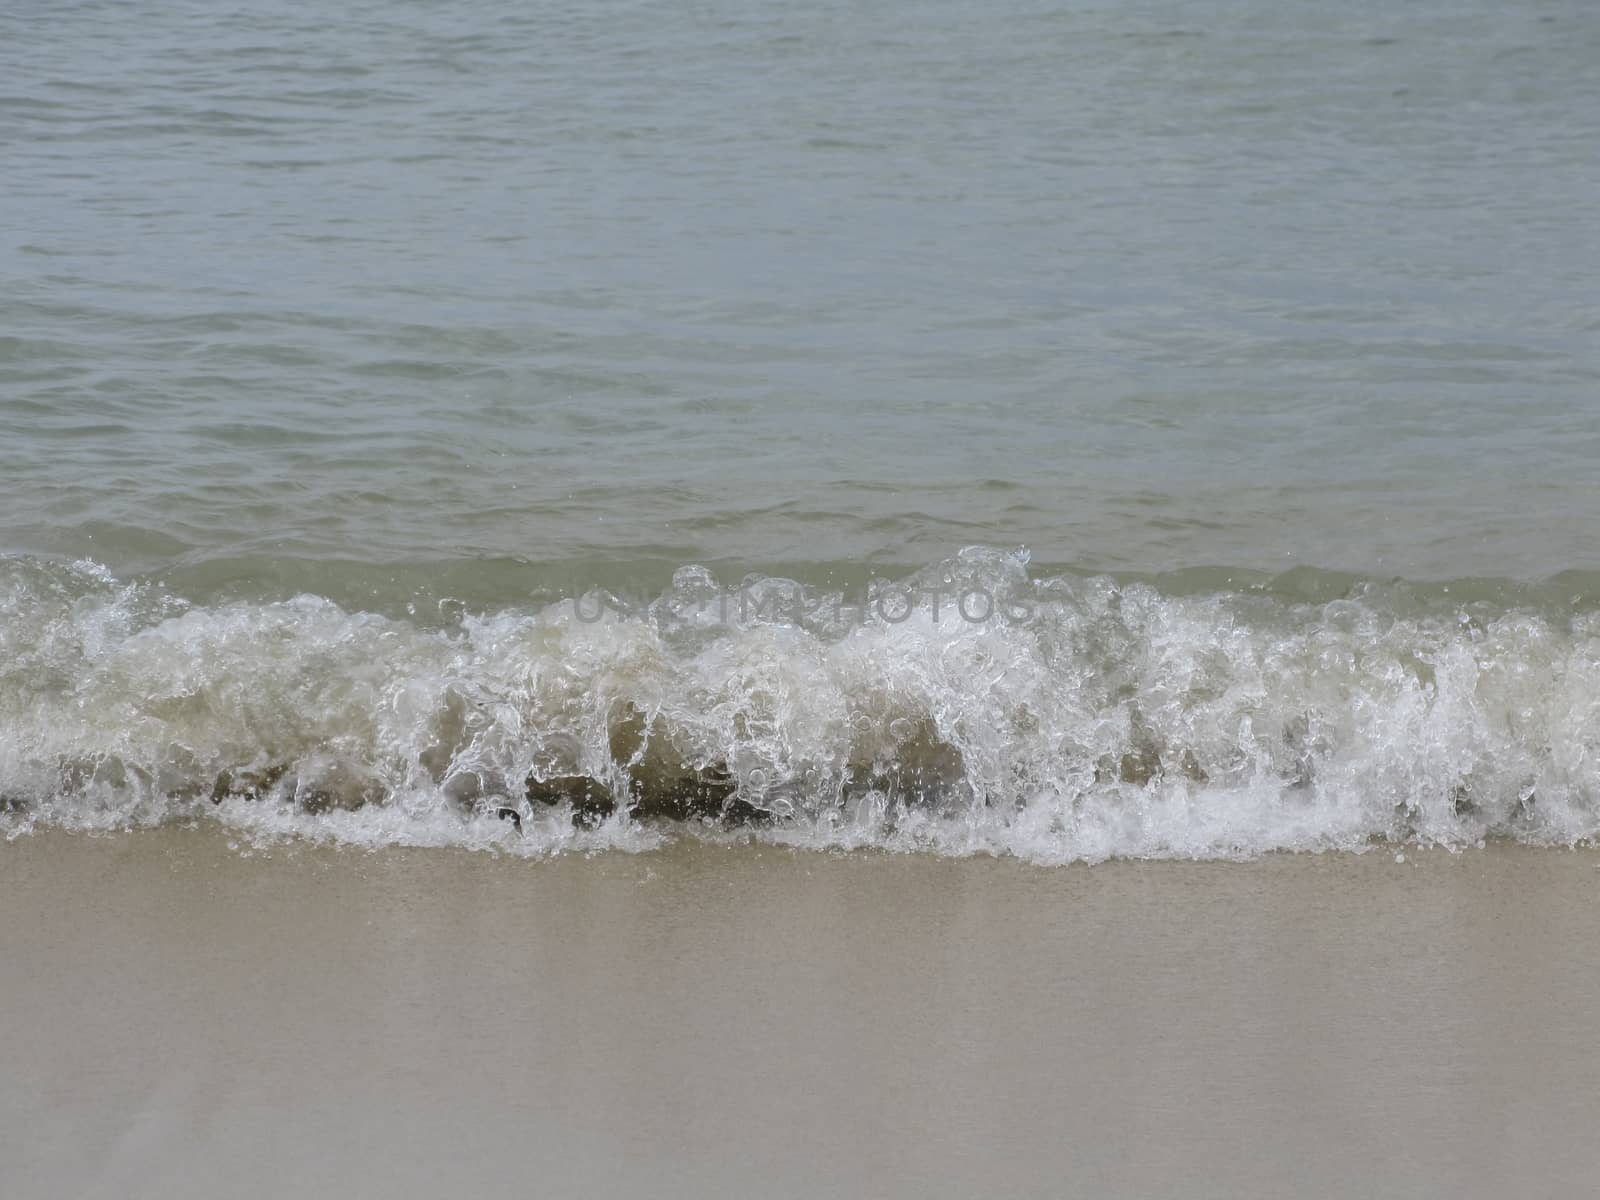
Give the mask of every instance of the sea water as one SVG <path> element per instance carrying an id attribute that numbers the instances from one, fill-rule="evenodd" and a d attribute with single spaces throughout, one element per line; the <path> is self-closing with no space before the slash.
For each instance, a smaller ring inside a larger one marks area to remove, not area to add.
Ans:
<path id="1" fill-rule="evenodd" d="M 219 820 L 253 836 L 485 846 L 535 854 L 692 836 L 1021 856 L 1043 862 L 1514 838 L 1568 845 L 1600 829 L 1600 219 L 1600 12 L 1572 0 L 1299 6 L 1263 3 L 466 3 L 72 4 L 0 16 L 0 814 L 6 832 Z"/>

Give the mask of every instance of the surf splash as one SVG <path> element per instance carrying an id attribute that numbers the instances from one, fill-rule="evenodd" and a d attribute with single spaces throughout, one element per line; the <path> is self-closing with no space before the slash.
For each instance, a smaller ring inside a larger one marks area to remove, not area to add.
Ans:
<path id="1" fill-rule="evenodd" d="M 782 604 L 707 604 L 729 586 L 701 567 L 685 567 L 651 603 L 629 610 L 598 598 L 455 616 L 440 626 L 345 608 L 311 594 L 276 603 L 192 604 L 147 583 L 120 581 L 96 564 L 0 559 L 0 828 L 13 837 L 41 827 L 107 831 L 173 821 L 218 821 L 250 838 L 302 837 L 358 845 L 459 845 L 537 856 L 567 849 L 640 849 L 672 837 L 745 837 L 801 846 L 1009 855 L 1044 864 L 1128 857 L 1236 858 L 1276 850 L 1360 849 L 1377 841 L 1469 845 L 1492 836 L 1560 846 L 1594 839 L 1600 821 L 1600 609 L 1591 603 L 1507 605 L 1453 600 L 1446 589 L 1358 581 L 1337 597 L 1306 600 L 1266 587 L 1183 594 L 1107 577 L 1030 575 L 1026 554 L 974 548 L 889 586 L 913 604 L 863 605 L 844 622 Z M 932 594 L 979 589 L 998 601 L 982 622 L 936 613 Z"/>

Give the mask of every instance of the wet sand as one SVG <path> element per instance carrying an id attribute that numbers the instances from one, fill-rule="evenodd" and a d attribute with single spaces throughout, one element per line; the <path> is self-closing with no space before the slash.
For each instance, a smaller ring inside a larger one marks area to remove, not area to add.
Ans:
<path id="1" fill-rule="evenodd" d="M 240 856 L 213 830 L 167 830 L 105 838 L 42 834 L 1 845 L 0 1193 L 8 1197 L 464 1195 L 637 1196 L 1490 1196 L 1580 1193 L 1600 1178 L 1600 854 L 1498 846 L 1475 852 L 1270 857 L 1251 863 L 1121 863 L 1048 870 L 1007 862 L 685 845 L 647 854 L 531 862 L 451 851 L 341 851 L 298 845 Z"/>

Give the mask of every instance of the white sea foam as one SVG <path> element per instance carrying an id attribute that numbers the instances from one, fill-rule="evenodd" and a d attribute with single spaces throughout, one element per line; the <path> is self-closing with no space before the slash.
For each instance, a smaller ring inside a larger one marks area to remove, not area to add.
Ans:
<path id="1" fill-rule="evenodd" d="M 643 611 L 586 620 L 571 603 L 485 613 L 436 629 L 303 596 L 280 603 L 193 605 L 85 564 L 0 559 L 0 823 L 13 836 L 34 828 L 116 829 L 175 820 L 218 821 L 251 838 L 307 837 L 357 845 L 469 846 L 536 855 L 568 849 L 642 849 L 670 837 L 753 837 L 800 846 L 1007 854 L 1042 863 L 1145 857 L 1233 857 L 1280 849 L 1362 848 L 1376 839 L 1466 845 L 1492 835 L 1563 845 L 1595 837 L 1600 806 L 1600 613 L 1423 600 L 1371 584 L 1316 604 L 1257 590 L 1185 595 L 1103 578 L 1029 578 L 1024 556 L 972 549 L 910 582 L 949 581 L 1018 600 L 1018 618 L 971 622 L 920 604 L 904 621 L 817 622 L 777 610 L 718 613 L 702 602 L 717 581 L 693 567 Z M 623 803 L 579 812 L 554 793 L 577 778 Z"/>

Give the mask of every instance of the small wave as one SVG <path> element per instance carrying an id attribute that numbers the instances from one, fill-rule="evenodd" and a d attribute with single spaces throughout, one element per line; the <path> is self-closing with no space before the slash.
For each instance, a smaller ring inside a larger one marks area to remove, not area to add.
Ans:
<path id="1" fill-rule="evenodd" d="M 121 581 L 96 564 L 0 558 L 0 828 L 12 837 L 40 827 L 106 831 L 174 821 L 214 820 L 255 838 L 301 837 L 359 845 L 458 845 L 537 855 L 572 849 L 641 849 L 668 837 L 755 838 L 798 846 L 1005 854 L 1044 864 L 1132 857 L 1233 858 L 1277 850 L 1358 849 L 1379 840 L 1465 846 L 1493 836 L 1563 846 L 1595 838 L 1600 812 L 1600 612 L 1584 604 L 1507 604 L 1365 580 L 1308 601 L 1281 587 L 1166 592 L 1153 583 L 1064 574 L 1032 576 L 1025 553 L 973 548 L 900 581 L 884 581 L 862 602 L 777 603 L 794 581 L 746 580 L 729 606 L 730 587 L 702 567 L 684 567 L 650 603 L 629 607 L 599 594 L 536 607 L 463 614 L 443 628 L 341 607 L 313 594 L 273 603 L 192 604 L 149 583 Z M 982 592 L 989 606 L 958 614 L 950 597 Z"/>

